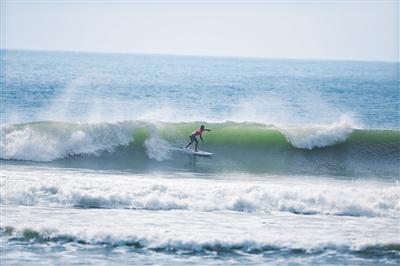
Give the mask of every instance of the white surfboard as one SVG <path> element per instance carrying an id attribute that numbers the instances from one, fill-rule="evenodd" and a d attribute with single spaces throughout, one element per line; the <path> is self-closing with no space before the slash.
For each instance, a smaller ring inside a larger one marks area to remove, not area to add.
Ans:
<path id="1" fill-rule="evenodd" d="M 187 153 L 200 156 L 210 156 L 214 154 L 209 152 L 199 150 L 197 151 L 191 150 L 193 149 L 184 148 L 180 147 L 181 150 Z"/>

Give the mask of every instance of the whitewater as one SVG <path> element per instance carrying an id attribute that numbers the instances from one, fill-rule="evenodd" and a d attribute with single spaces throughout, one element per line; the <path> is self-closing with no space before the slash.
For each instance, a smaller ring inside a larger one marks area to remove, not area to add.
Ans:
<path id="1" fill-rule="evenodd" d="M 400 260 L 400 209 L 399 166 L 400 152 L 398 63 L 259 59 L 145 55 L 70 53 L 1 50 L 1 128 L 0 137 L 1 177 L 1 264 L 64 265 L 144 265 L 262 265 L 269 264 L 292 265 L 397 265 Z M 213 131 L 204 133 L 200 149 L 214 153 L 212 157 L 196 157 L 178 149 L 188 143 L 190 133 L 203 124 Z"/>

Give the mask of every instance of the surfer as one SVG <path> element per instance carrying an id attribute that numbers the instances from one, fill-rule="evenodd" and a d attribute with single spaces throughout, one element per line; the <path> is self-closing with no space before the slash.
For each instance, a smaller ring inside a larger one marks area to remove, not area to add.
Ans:
<path id="1" fill-rule="evenodd" d="M 202 134 L 205 131 L 212 131 L 209 129 L 205 129 L 205 127 L 204 125 L 200 125 L 202 126 L 198 129 L 192 132 L 192 134 L 188 137 L 190 138 L 190 142 L 184 147 L 187 148 L 194 142 L 195 142 L 195 152 L 198 152 L 198 148 L 197 150 L 198 145 L 198 141 L 196 137 L 197 137 L 198 135 L 203 143 Z"/>

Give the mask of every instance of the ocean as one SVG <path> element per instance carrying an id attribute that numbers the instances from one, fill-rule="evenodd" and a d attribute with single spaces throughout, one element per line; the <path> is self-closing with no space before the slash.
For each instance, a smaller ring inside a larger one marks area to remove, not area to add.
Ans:
<path id="1" fill-rule="evenodd" d="M 398 265 L 400 261 L 400 159 L 400 114 L 399 63 L 379 62 L 271 59 L 60 52 L 1 50 L 1 139 L 0 144 L 1 166 L 1 265 L 322 265 Z M 199 141 L 199 149 L 213 153 L 210 157 L 195 156 L 179 149 L 189 142 L 189 135 L 201 125 L 212 130 L 203 134 L 204 142 Z"/>

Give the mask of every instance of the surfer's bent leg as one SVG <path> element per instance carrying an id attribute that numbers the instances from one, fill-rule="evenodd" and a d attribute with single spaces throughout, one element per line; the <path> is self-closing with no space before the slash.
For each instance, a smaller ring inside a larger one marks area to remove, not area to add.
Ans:
<path id="1" fill-rule="evenodd" d="M 193 142 L 195 139 L 197 141 L 196 138 L 193 137 L 193 136 L 189 136 L 190 140 L 190 142 L 184 147 L 187 148 L 193 143 Z M 193 141 L 193 138 L 194 138 L 194 139 Z"/>
<path id="2" fill-rule="evenodd" d="M 195 152 L 199 151 L 198 150 L 197 148 L 198 146 L 198 141 L 196 137 L 194 137 L 195 145 Z"/>

